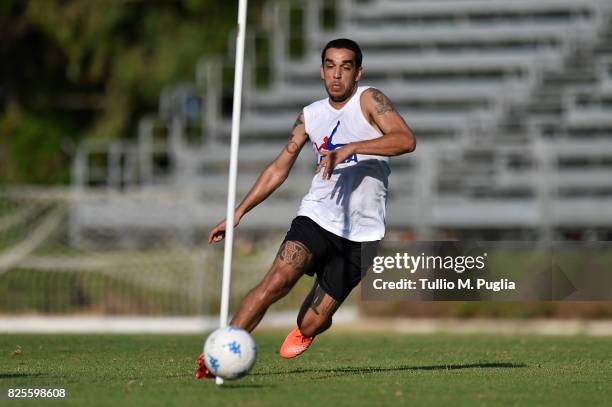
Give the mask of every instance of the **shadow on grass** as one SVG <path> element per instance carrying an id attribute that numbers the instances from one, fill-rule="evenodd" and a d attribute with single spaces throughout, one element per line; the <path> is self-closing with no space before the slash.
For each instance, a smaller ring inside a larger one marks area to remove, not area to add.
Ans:
<path id="1" fill-rule="evenodd" d="M 423 371 L 446 370 L 473 369 L 495 369 L 522 368 L 528 366 L 522 363 L 497 363 L 483 363 L 461 364 L 437 365 L 415 366 L 374 367 L 342 367 L 327 369 L 297 369 L 289 371 L 268 372 L 258 373 L 252 373 L 253 376 L 259 375 L 263 376 L 274 375 L 301 374 L 312 373 L 329 373 L 331 374 L 316 379 L 321 379 L 335 376 L 339 376 L 355 374 L 368 374 L 405 371 Z"/>
<path id="2" fill-rule="evenodd" d="M 273 385 L 261 384 L 247 384 L 233 383 L 229 383 L 225 382 L 220 388 L 241 389 L 265 388 L 272 388 L 277 387 Z"/>

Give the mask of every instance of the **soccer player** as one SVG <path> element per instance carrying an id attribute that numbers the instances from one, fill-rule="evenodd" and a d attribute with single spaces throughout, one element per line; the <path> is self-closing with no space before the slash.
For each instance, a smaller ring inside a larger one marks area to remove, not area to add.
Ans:
<path id="1" fill-rule="evenodd" d="M 386 95 L 374 88 L 357 86 L 364 74 L 360 47 L 350 39 L 335 39 L 323 48 L 320 72 L 328 97 L 306 106 L 298 116 L 287 144 L 273 162 L 267 166 L 235 211 L 236 227 L 244 215 L 264 200 L 285 181 L 303 146 L 310 141 L 317 160 L 317 165 L 310 189 L 304 198 L 270 269 L 261 282 L 244 297 L 230 324 L 251 331 L 259 324 L 269 306 L 287 294 L 303 274 L 316 275 L 313 286 L 302 305 L 297 317 L 297 327 L 289 333 L 281 347 L 280 354 L 283 358 L 293 358 L 304 352 L 316 337 L 331 326 L 334 313 L 357 284 L 375 256 L 378 243 L 384 237 L 389 168 L 388 157 L 414 152 L 416 141 L 414 135 Z M 220 242 L 225 236 L 226 224 L 224 219 L 210 231 L 209 243 Z M 195 377 L 213 377 L 206 368 L 201 354 Z"/>

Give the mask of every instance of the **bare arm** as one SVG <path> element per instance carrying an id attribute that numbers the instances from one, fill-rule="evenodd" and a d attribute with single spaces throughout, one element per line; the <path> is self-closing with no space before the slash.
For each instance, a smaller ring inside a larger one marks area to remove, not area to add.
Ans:
<path id="1" fill-rule="evenodd" d="M 269 197 L 286 179 L 298 156 L 302 148 L 308 139 L 305 129 L 303 113 L 300 113 L 293 127 L 292 133 L 287 143 L 276 159 L 269 164 L 260 175 L 255 183 L 235 211 L 235 225 L 238 225 L 241 219 L 246 213 Z M 209 243 L 217 242 L 223 240 L 225 235 L 226 223 L 225 218 L 211 230 L 208 239 Z"/>
<path id="2" fill-rule="evenodd" d="M 333 151 L 321 151 L 325 156 L 316 170 L 325 167 L 324 178 L 329 179 L 336 165 L 355 153 L 388 156 L 395 156 L 412 152 L 416 147 L 416 140 L 411 130 L 396 110 L 387 96 L 377 89 L 371 88 L 361 94 L 361 104 L 363 113 L 373 126 L 380 130 L 382 136 L 376 139 L 353 142 Z"/>

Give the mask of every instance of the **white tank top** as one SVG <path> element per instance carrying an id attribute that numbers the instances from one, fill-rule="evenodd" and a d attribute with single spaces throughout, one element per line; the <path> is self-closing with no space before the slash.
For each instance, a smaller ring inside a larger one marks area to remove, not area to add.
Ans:
<path id="1" fill-rule="evenodd" d="M 335 167 L 330 180 L 323 180 L 321 171 L 314 175 L 309 192 L 303 199 L 298 211 L 298 216 L 307 216 L 328 231 L 349 240 L 359 242 L 379 240 L 383 238 L 385 231 L 385 226 L 389 169 L 388 157 L 375 155 L 355 154 Z M 349 101 L 339 110 L 332 107 L 327 98 L 313 103 L 303 109 L 306 131 L 309 136 L 317 162 L 321 160 L 320 149 L 334 150 L 350 142 L 379 138 L 381 134 L 369 123 L 362 113 L 360 101 L 361 94 L 370 87 L 359 87 Z"/>

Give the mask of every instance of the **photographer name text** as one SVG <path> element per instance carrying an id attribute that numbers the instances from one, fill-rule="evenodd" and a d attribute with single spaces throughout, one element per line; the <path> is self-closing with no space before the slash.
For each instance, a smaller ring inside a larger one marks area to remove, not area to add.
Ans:
<path id="1" fill-rule="evenodd" d="M 429 255 L 422 253 L 418 255 L 412 255 L 408 253 L 397 253 L 391 256 L 378 256 L 374 258 L 371 270 L 376 274 L 381 274 L 388 270 L 409 272 L 410 278 L 402 278 L 389 281 L 382 278 L 375 278 L 372 282 L 372 286 L 376 290 L 487 290 L 496 292 L 516 289 L 516 283 L 508 278 L 502 278 L 495 280 L 486 279 L 482 276 L 457 278 L 416 278 L 412 275 L 418 272 L 453 272 L 460 275 L 466 272 L 483 272 L 486 268 L 487 252 L 474 256 L 451 256 Z"/>

